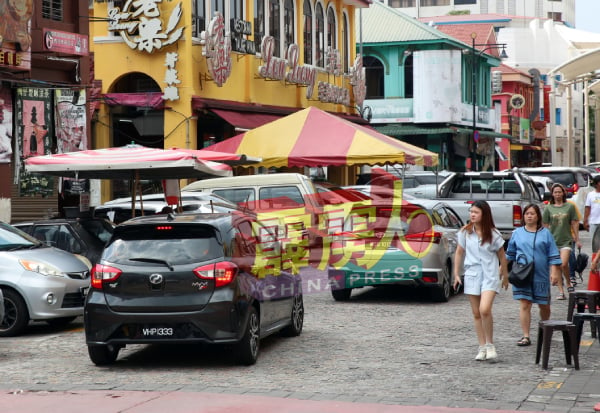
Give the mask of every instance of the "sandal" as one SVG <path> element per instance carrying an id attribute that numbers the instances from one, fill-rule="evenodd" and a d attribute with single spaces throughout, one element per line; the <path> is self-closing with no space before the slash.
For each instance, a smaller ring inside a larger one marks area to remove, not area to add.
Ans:
<path id="1" fill-rule="evenodd" d="M 567 291 L 570 293 L 575 291 L 575 288 L 572 286 L 571 286 L 567 288 Z"/>
<path id="2" fill-rule="evenodd" d="M 565 293 L 560 293 L 557 297 L 556 299 L 559 300 L 566 300 L 566 298 L 564 294 Z"/>
<path id="3" fill-rule="evenodd" d="M 525 336 L 521 338 L 517 343 L 518 346 L 527 346 L 531 345 L 531 341 L 529 337 Z"/>

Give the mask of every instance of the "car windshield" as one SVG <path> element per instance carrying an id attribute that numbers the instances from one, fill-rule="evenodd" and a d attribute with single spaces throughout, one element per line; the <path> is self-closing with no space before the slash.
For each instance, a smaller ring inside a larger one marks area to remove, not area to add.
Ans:
<path id="1" fill-rule="evenodd" d="M 419 185 L 432 185 L 439 184 L 444 180 L 444 176 L 440 175 L 439 176 L 433 175 L 417 175 L 413 177 Z"/>
<path id="2" fill-rule="evenodd" d="M 550 178 L 555 183 L 559 183 L 563 185 L 568 188 L 569 188 L 573 185 L 574 181 L 573 173 L 569 172 L 558 172 L 542 171 L 540 172 L 527 172 L 528 175 L 542 176 Z"/>
<path id="3" fill-rule="evenodd" d="M 18 229 L 3 223 L 0 223 L 0 251 L 6 251 L 23 248 L 31 248 L 40 246 L 42 243 L 29 235 Z"/>
<path id="4" fill-rule="evenodd" d="M 218 241 L 215 229 L 209 226 L 144 225 L 119 231 L 115 240 L 106 247 L 103 253 L 102 259 L 114 263 L 142 265 L 149 265 L 158 261 L 162 261 L 172 264 L 187 264 L 215 259 L 223 256 L 223 248 Z"/>

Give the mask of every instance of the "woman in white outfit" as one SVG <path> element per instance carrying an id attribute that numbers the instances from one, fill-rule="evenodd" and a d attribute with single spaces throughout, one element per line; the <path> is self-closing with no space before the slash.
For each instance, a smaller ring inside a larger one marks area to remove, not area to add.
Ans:
<path id="1" fill-rule="evenodd" d="M 475 359 L 479 361 L 497 359 L 497 353 L 493 341 L 493 322 L 492 309 L 494 298 L 501 288 L 508 289 L 508 278 L 507 263 L 504 251 L 504 241 L 500 233 L 495 227 L 489 204 L 485 201 L 479 200 L 473 203 L 470 209 L 470 222 L 461 229 L 458 234 L 458 242 L 454 264 L 454 288 L 457 289 L 461 283 L 460 267 L 464 265 L 464 293 L 468 295 L 474 320 L 474 325 L 479 344 L 479 349 Z"/>

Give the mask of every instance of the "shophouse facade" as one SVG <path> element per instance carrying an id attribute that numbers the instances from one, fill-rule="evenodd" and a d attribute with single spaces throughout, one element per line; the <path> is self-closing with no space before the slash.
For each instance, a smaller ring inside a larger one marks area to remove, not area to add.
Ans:
<path id="1" fill-rule="evenodd" d="M 365 87 L 361 57 L 356 54 L 355 21 L 358 9 L 370 5 L 368 0 L 274 0 L 234 1 L 188 0 L 165 2 L 93 1 L 92 31 L 96 83 L 101 89 L 95 102 L 92 121 L 95 147 L 121 146 L 132 142 L 150 147 L 199 149 L 309 106 L 314 106 L 360 123 L 367 123 L 358 115 L 364 99 Z M 120 188 L 104 185 L 99 198 L 106 199 L 119 195 Z M 287 133 L 281 130 L 281 136 L 273 136 L 274 145 Z"/>
<path id="2" fill-rule="evenodd" d="M 508 142 L 508 136 L 501 133 L 500 107 L 495 107 L 491 97 L 491 69 L 501 65 L 497 50 L 480 50 L 460 41 L 381 3 L 375 3 L 367 10 L 363 10 L 362 50 L 367 77 L 367 97 L 365 104 L 372 125 L 381 132 L 440 154 L 440 168 L 454 170 L 477 169 L 498 169 L 495 140 L 500 137 Z M 486 31 L 478 33 L 478 43 L 495 43 L 494 31 L 489 25 Z"/>
<path id="3" fill-rule="evenodd" d="M 88 144 L 84 137 L 89 129 L 89 121 L 86 111 L 86 87 L 90 81 L 90 67 L 88 21 L 89 2 L 85 0 L 61 1 L 36 0 L 24 2 L 0 0 L 0 106 L 0 221 L 11 222 L 44 217 L 58 212 L 59 205 L 63 201 L 56 191 L 60 180 L 49 178 L 32 178 L 23 171 L 23 160 L 29 156 L 49 153 L 64 149 L 63 144 L 74 142 L 77 133 L 77 144 L 82 147 Z"/>

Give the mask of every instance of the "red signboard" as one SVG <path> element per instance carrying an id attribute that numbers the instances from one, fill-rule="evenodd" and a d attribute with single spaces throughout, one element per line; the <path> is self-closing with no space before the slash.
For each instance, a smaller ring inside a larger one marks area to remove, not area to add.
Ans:
<path id="1" fill-rule="evenodd" d="M 55 30 L 43 29 L 44 49 L 49 51 L 67 53 L 67 54 L 85 56 L 89 54 L 89 45 L 88 36 L 75 33 L 66 32 Z"/>

